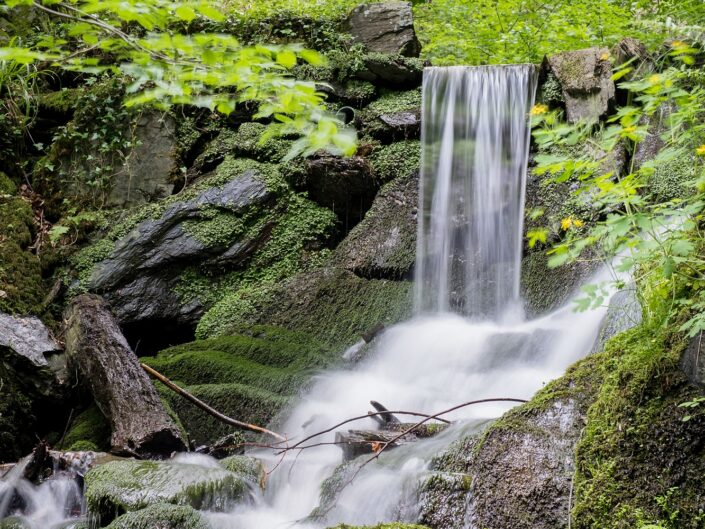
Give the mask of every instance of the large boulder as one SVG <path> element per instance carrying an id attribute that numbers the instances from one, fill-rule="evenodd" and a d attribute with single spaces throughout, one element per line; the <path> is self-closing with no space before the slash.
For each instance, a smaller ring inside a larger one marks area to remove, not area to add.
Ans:
<path id="1" fill-rule="evenodd" d="M 307 186 L 309 194 L 315 202 L 334 211 L 342 222 L 347 231 L 359 222 L 371 205 L 377 190 L 377 185 L 372 175 L 372 167 L 365 158 L 357 156 L 346 158 L 330 156 L 317 157 L 307 161 L 307 169 L 308 173 Z"/>
<path id="2" fill-rule="evenodd" d="M 396 279 L 409 278 L 415 260 L 418 195 L 418 173 L 413 173 L 395 179 L 380 190 L 370 210 L 361 223 L 357 225 L 336 249 L 333 256 L 334 262 L 362 277 Z"/>
<path id="3" fill-rule="evenodd" d="M 615 97 L 615 87 L 612 77 L 612 66 L 610 60 L 610 51 L 606 48 L 592 48 L 588 49 L 560 53 L 545 58 L 543 68 L 554 76 L 560 83 L 566 108 L 566 116 L 569 122 L 574 122 L 585 119 L 595 121 L 606 114 Z"/>
<path id="4" fill-rule="evenodd" d="M 551 383 L 534 397 L 530 403 L 513 409 L 483 432 L 473 434 L 458 441 L 436 459 L 432 465 L 433 475 L 422 485 L 420 501 L 422 507 L 419 521 L 439 529 L 451 529 L 464 527 L 534 529 L 551 529 L 564 526 L 570 513 L 569 500 L 572 475 L 575 469 L 574 450 L 585 424 L 585 416 L 589 407 L 593 403 L 601 381 L 601 372 L 594 367 L 599 365 L 600 357 L 591 357 L 574 366 L 560 379 Z"/>
<path id="5" fill-rule="evenodd" d="M 157 503 L 138 511 L 129 512 L 112 521 L 106 529 L 211 529 L 201 513 L 189 506 L 183 505 L 173 505 L 165 503 Z"/>
<path id="6" fill-rule="evenodd" d="M 40 438 L 65 420 L 65 414 L 60 411 L 66 394 L 66 389 L 62 383 L 66 381 L 65 371 L 52 369 L 61 349 L 57 342 L 52 338 L 47 328 L 37 318 L 17 318 L 0 313 L 0 463 L 17 460 L 27 454 Z"/>
<path id="7" fill-rule="evenodd" d="M 351 12 L 345 23 L 345 28 L 352 36 L 354 41 L 362 44 L 370 51 L 391 54 L 397 54 L 410 57 L 419 57 L 421 46 L 414 29 L 412 7 L 411 2 L 402 2 L 392 1 L 386 2 L 360 5 Z"/>

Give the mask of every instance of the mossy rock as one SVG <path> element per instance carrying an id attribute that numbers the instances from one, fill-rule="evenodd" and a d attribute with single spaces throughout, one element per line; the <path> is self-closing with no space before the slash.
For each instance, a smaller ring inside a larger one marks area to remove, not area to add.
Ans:
<path id="1" fill-rule="evenodd" d="M 73 451 L 108 451 L 110 448 L 110 439 L 111 431 L 109 423 L 102 413 L 95 404 L 91 406 L 76 416 L 72 423 L 61 444 L 58 448 L 62 450 Z"/>
<path id="2" fill-rule="evenodd" d="M 289 401 L 288 397 L 275 394 L 264 390 L 241 384 L 205 384 L 192 386 L 184 386 L 186 390 L 198 398 L 227 416 L 257 424 L 268 424 Z M 172 394 L 166 396 L 170 405 L 175 411 L 188 434 L 190 440 L 197 445 L 212 443 L 233 431 L 233 427 L 228 425 L 206 413 L 180 397 Z"/>
<path id="3" fill-rule="evenodd" d="M 106 529 L 210 529 L 210 525 L 206 521 L 199 512 L 188 506 L 180 506 L 162 503 L 151 505 L 144 509 L 134 512 L 127 513 L 114 520 Z"/>
<path id="4" fill-rule="evenodd" d="M 534 251 L 523 257 L 521 265 L 521 296 L 524 301 L 526 315 L 531 318 L 549 313 L 568 302 L 573 294 L 597 271 L 601 263 L 598 259 L 585 259 L 553 268 L 548 265 L 548 257 L 546 253 L 541 251 Z"/>
<path id="5" fill-rule="evenodd" d="M 381 279 L 363 279 L 345 270 L 332 267 L 299 274 L 276 285 L 264 296 L 256 301 L 249 312 L 221 310 L 219 321 L 208 330 L 214 336 L 230 334 L 235 329 L 254 324 L 266 323 L 305 333 L 323 343 L 332 350 L 340 351 L 359 340 L 361 336 L 378 325 L 391 325 L 410 317 L 412 306 L 412 283 L 407 281 L 393 281 Z"/>
<path id="6" fill-rule="evenodd" d="M 420 167 L 421 151 L 421 146 L 419 140 L 404 140 L 374 149 L 371 159 L 374 175 L 380 182 L 388 182 L 398 177 L 404 177 L 418 172 Z"/>
<path id="7" fill-rule="evenodd" d="M 686 155 L 667 161 L 657 161 L 653 163 L 653 173 L 649 176 L 647 190 L 652 196 L 656 203 L 664 202 L 676 199 L 686 199 L 695 193 L 695 188 L 693 183 L 695 179 L 695 165 L 691 157 Z"/>
<path id="8" fill-rule="evenodd" d="M 187 506 L 197 509 L 224 511 L 230 509 L 247 495 L 249 488 L 247 478 L 224 469 L 216 464 L 201 465 L 176 461 L 144 461 L 124 460 L 109 462 L 91 469 L 85 476 L 86 491 L 85 496 L 89 512 L 98 517 L 103 525 L 128 512 L 137 511 L 158 503 Z"/>
<path id="9" fill-rule="evenodd" d="M 294 141 L 278 137 L 266 138 L 267 126 L 262 124 L 251 122 L 247 123 L 243 123 L 232 137 L 232 148 L 234 152 L 242 156 L 256 159 L 263 162 L 278 163 L 289 153 Z"/>
<path id="10" fill-rule="evenodd" d="M 594 403 L 587 412 L 587 425 L 577 448 L 577 470 L 574 480 L 573 526 L 580 529 L 625 529 L 653 524 L 660 527 L 676 527 L 680 529 L 701 529 L 705 520 L 705 449 L 702 441 L 705 437 L 705 415 L 698 410 L 695 414 L 678 405 L 702 396 L 702 390 L 690 384 L 680 369 L 680 359 L 686 344 L 682 337 L 662 328 L 651 328 L 645 324 L 617 336 L 608 342 L 601 367 L 605 380 Z M 683 421 L 686 414 L 694 416 L 691 420 Z"/>
<path id="11" fill-rule="evenodd" d="M 233 455 L 218 461 L 225 469 L 236 473 L 257 484 L 263 484 L 266 478 L 266 469 L 260 460 L 249 456 L 241 455 Z"/>
<path id="12" fill-rule="evenodd" d="M 32 526 L 28 523 L 24 522 L 21 518 L 13 516 L 0 520 L 0 529 L 32 529 Z"/>

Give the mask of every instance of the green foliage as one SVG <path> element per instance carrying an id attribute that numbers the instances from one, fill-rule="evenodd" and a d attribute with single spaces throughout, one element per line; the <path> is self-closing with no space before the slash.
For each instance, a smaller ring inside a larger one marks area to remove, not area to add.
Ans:
<path id="1" fill-rule="evenodd" d="M 296 134 L 299 138 L 290 154 L 311 153 L 324 148 L 336 153 L 351 154 L 354 150 L 354 136 L 322 108 L 323 97 L 310 82 L 297 81 L 289 73 L 299 60 L 314 65 L 324 62 L 320 55 L 297 45 L 278 46 L 270 45 L 242 46 L 234 36 L 225 33 L 189 32 L 190 24 L 202 21 L 222 22 L 226 16 L 209 1 L 167 2 L 163 0 L 143 0 L 126 4 L 118 1 L 78 0 L 32 2 L 28 0 L 8 0 L 2 4 L 6 9 L 27 6 L 54 17 L 56 26 L 51 34 L 38 35 L 33 43 L 12 43 L 0 49 L 0 64 L 18 67 L 49 62 L 53 67 L 85 73 L 108 72 L 130 80 L 126 102 L 127 106 L 152 105 L 162 108 L 173 105 L 190 104 L 229 114 L 240 104 L 252 101 L 260 102 L 256 117 L 275 121 L 272 133 Z"/>
<path id="2" fill-rule="evenodd" d="M 583 227 L 581 219 L 567 218 L 562 220 L 563 239 L 549 251 L 551 265 L 556 266 L 578 260 L 588 250 L 597 249 L 608 261 L 617 256 L 617 271 L 633 270 L 642 294 L 646 318 L 666 324 L 688 314 L 692 317 L 680 328 L 691 336 L 705 328 L 705 260 L 701 257 L 705 243 L 701 230 L 705 204 L 705 131 L 702 119 L 705 108 L 705 90 L 702 86 L 685 88 L 687 65 L 695 61 L 695 50 L 683 42 L 673 42 L 668 60 L 677 62 L 660 73 L 620 85 L 632 93 L 632 104 L 619 109 L 606 126 L 595 130 L 589 123 L 570 125 L 560 122 L 555 113 L 534 112 L 538 125 L 533 135 L 540 146 L 555 153 L 538 156 L 536 173 L 550 176 L 553 183 L 576 182 L 574 196 L 585 197 L 603 220 Z M 653 160 L 637 165 L 634 158 L 624 175 L 587 152 L 580 154 L 572 146 L 586 144 L 597 145 L 600 151 L 610 153 L 626 144 L 634 153 L 651 133 L 660 135 L 664 145 Z M 587 297 L 579 302 L 582 309 L 602 304 L 607 293 L 603 285 L 592 285 L 586 289 Z M 645 123 L 650 123 L 665 105 L 674 110 L 666 119 L 663 132 L 650 132 Z"/>

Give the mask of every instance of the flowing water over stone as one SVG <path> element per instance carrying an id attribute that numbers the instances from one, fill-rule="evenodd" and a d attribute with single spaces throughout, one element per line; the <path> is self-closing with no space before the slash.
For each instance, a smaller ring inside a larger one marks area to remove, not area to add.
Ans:
<path id="1" fill-rule="evenodd" d="M 322 374 L 279 430 L 294 442 L 369 409 L 369 400 L 376 400 L 395 410 L 409 410 L 432 414 L 470 400 L 497 397 L 529 398 L 545 383 L 561 375 L 567 366 L 590 351 L 605 312 L 601 310 L 579 314 L 567 307 L 537 320 L 524 322 L 517 316 L 525 176 L 529 143 L 527 118 L 534 96 L 537 75 L 533 66 L 426 69 L 424 84 L 423 167 L 417 264 L 417 318 L 388 330 L 365 360 L 348 370 Z M 220 529 L 281 528 L 294 525 L 324 527 L 340 523 L 371 524 L 386 521 L 416 521 L 420 508 L 419 486 L 429 474 L 430 461 L 456 439 L 479 429 L 511 407 L 505 403 L 491 403 L 462 409 L 444 417 L 457 422 L 437 436 L 398 447 L 356 471 L 371 456 L 362 456 L 341 468 L 341 449 L 334 445 L 334 432 L 310 442 L 324 445 L 289 454 L 283 461 L 269 451 L 255 451 L 273 471 L 265 494 L 252 506 L 242 506 L 232 513 L 211 515 L 212 526 Z M 376 428 L 374 420 L 366 419 L 338 430 Z M 360 343 L 345 353 L 354 357 Z"/>

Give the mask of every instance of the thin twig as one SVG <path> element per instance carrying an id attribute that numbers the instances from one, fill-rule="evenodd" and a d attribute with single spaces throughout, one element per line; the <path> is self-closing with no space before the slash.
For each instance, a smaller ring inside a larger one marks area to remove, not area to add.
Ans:
<path id="1" fill-rule="evenodd" d="M 199 399 L 178 386 L 171 381 L 166 377 L 149 366 L 141 363 L 141 367 L 149 374 L 158 380 L 178 394 L 191 402 L 201 409 L 223 422 L 230 425 L 248 430 L 266 434 L 279 440 L 286 443 L 286 438 L 265 428 L 256 425 L 243 422 L 229 417 L 219 412 Z"/>

